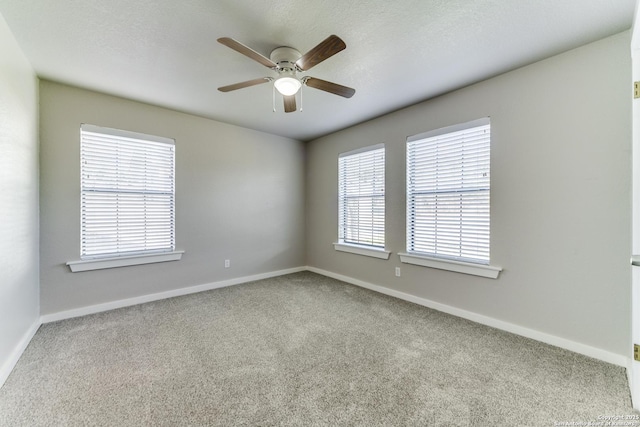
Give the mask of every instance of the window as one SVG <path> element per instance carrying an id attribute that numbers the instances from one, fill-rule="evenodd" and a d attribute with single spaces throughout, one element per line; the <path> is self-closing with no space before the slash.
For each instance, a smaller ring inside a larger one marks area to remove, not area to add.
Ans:
<path id="1" fill-rule="evenodd" d="M 109 258 L 147 256 L 157 254 L 174 253 L 175 247 L 175 176 L 174 141 L 170 139 L 83 124 L 81 128 L 81 259 L 85 261 Z M 152 260 L 132 263 L 159 262 Z M 172 260 L 165 257 L 159 261 Z"/>
<path id="2" fill-rule="evenodd" d="M 384 251 L 385 243 L 385 149 L 383 144 L 341 154 L 338 159 L 339 181 L 338 187 L 339 209 L 339 241 L 335 249 L 388 259 L 389 253 Z M 354 244 L 360 248 L 353 248 Z"/>
<path id="3" fill-rule="evenodd" d="M 488 265 L 490 260 L 490 122 L 487 118 L 407 138 L 407 253 L 467 263 Z"/>

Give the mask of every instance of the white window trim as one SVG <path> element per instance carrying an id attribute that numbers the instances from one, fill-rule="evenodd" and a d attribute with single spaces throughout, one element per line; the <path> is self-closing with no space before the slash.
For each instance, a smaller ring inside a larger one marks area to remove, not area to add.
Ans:
<path id="1" fill-rule="evenodd" d="M 407 137 L 406 142 L 412 142 L 433 137 L 464 130 L 476 127 L 490 124 L 490 117 L 485 117 L 478 119 L 474 120 L 463 123 L 447 126 Z"/>
<path id="2" fill-rule="evenodd" d="M 340 153 L 337 157 L 345 157 L 366 152 L 385 148 L 385 144 L 383 143 L 380 143 L 372 145 L 363 147 L 345 152 Z"/>
<path id="3" fill-rule="evenodd" d="M 85 123 L 81 123 L 81 129 L 90 132 L 107 134 L 113 136 L 136 139 L 141 139 L 153 142 L 166 143 L 166 144 L 175 145 L 175 139 L 138 132 L 135 132 L 119 129 L 93 125 Z"/>
<path id="4" fill-rule="evenodd" d="M 372 257 L 382 259 L 389 259 L 391 252 L 381 249 L 364 246 L 342 243 L 334 243 L 334 249 L 337 251 L 346 252 L 354 254 Z"/>
<path id="5" fill-rule="evenodd" d="M 173 251 L 153 254 L 116 257 L 74 261 L 67 262 L 66 264 L 74 273 L 94 270 L 105 269 L 129 266 L 172 261 L 179 261 L 184 253 L 184 251 Z"/>
<path id="6" fill-rule="evenodd" d="M 453 260 L 409 253 L 402 252 L 398 254 L 402 263 L 403 263 L 444 270 L 494 279 L 497 279 L 502 269 L 502 267 Z"/>

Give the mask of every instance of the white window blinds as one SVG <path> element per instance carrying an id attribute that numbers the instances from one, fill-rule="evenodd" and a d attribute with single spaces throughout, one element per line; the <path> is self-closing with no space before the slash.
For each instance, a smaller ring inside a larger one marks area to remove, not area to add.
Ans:
<path id="1" fill-rule="evenodd" d="M 341 154 L 338 159 L 339 167 L 339 242 L 342 243 L 371 246 L 377 248 L 384 248 L 385 244 L 385 149 L 383 143 L 364 149 Z"/>
<path id="2" fill-rule="evenodd" d="M 472 122 L 408 138 L 407 143 L 407 252 L 484 264 L 489 264 L 490 246 L 490 124 L 487 118 Z"/>
<path id="3" fill-rule="evenodd" d="M 170 139 L 83 124 L 81 128 L 81 259 L 150 254 L 173 251 L 175 247 L 175 212 L 174 208 L 175 190 L 174 141 Z"/>

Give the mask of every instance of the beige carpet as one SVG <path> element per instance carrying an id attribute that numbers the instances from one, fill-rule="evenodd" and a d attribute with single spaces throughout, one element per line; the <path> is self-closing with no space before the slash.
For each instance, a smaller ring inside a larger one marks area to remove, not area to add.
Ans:
<path id="1" fill-rule="evenodd" d="M 0 393 L 0 426 L 152 426 L 309 425 L 508 426 L 554 426 L 561 422 L 589 423 L 605 416 L 632 414 L 626 376 L 622 368 L 314 274 L 305 272 L 44 325 L 40 328 Z"/>

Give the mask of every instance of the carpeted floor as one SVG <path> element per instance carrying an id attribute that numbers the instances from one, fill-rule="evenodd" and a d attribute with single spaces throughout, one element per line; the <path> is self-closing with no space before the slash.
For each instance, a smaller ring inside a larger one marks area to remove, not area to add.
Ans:
<path id="1" fill-rule="evenodd" d="M 305 272 L 43 325 L 35 336 L 0 393 L 0 426 L 131 426 L 332 425 L 485 426 L 553 426 L 565 422 L 583 423 L 603 421 L 606 416 L 638 415 L 632 412 L 625 369 L 317 275 Z"/>

